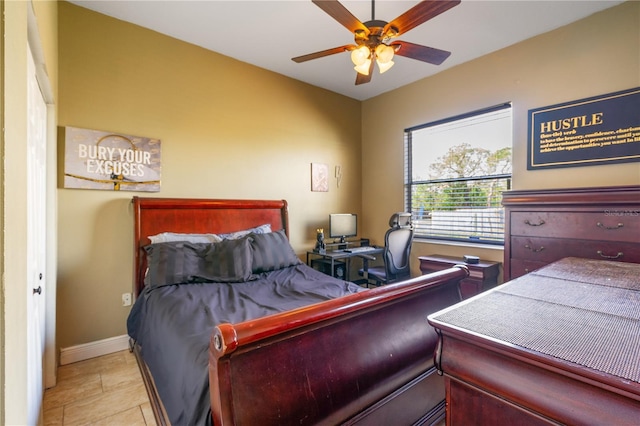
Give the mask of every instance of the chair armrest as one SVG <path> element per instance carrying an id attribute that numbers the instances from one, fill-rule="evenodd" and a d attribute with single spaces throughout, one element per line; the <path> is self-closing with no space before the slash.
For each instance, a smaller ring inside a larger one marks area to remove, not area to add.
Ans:
<path id="1" fill-rule="evenodd" d="M 368 260 L 375 261 L 376 259 L 376 257 L 368 254 L 358 254 L 358 257 L 360 257 L 364 259 L 364 260 Z"/>

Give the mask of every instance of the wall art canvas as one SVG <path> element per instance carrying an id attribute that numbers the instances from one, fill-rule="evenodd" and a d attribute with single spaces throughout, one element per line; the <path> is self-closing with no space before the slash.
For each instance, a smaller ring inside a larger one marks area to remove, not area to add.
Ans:
<path id="1" fill-rule="evenodd" d="M 155 192 L 160 191 L 161 176 L 161 140 L 152 138 L 120 134 L 109 132 L 72 127 L 65 127 L 65 151 L 64 188 L 108 190 L 113 191 L 132 191 Z"/>
<path id="2" fill-rule="evenodd" d="M 329 187 L 328 176 L 328 165 L 319 163 L 311 163 L 311 190 L 315 192 L 328 192 Z"/>

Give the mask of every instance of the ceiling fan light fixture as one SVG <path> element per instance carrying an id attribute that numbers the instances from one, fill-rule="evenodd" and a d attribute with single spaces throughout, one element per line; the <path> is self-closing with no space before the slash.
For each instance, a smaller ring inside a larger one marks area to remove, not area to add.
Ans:
<path id="1" fill-rule="evenodd" d="M 394 48 L 383 43 L 376 46 L 375 51 L 376 57 L 378 63 L 387 63 L 392 62 L 394 55 Z"/>
<path id="2" fill-rule="evenodd" d="M 375 47 L 375 51 L 376 63 L 378 64 L 379 70 L 381 74 L 389 70 L 394 64 L 393 60 L 394 54 L 394 48 L 388 45 L 382 43 Z"/>
<path id="3" fill-rule="evenodd" d="M 371 64 L 371 59 L 366 59 L 364 63 L 355 66 L 354 69 L 359 73 L 365 75 L 369 75 L 369 72 Z"/>
<path id="4" fill-rule="evenodd" d="M 393 61 L 389 61 L 384 63 L 378 60 L 376 61 L 379 69 L 380 74 L 384 73 L 385 72 L 391 68 L 394 64 L 394 62 Z"/>
<path id="5" fill-rule="evenodd" d="M 362 65 L 369 60 L 371 53 L 368 47 L 364 45 L 362 45 L 355 49 L 351 51 L 351 59 L 353 63 L 356 67 Z"/>
<path id="6" fill-rule="evenodd" d="M 393 41 L 398 36 L 405 33 L 461 3 L 461 0 L 422 0 L 402 14 L 389 22 L 375 19 L 375 0 L 371 0 L 371 21 L 362 22 L 357 18 L 338 0 L 312 0 L 312 2 L 353 34 L 355 44 L 340 46 L 293 58 L 294 62 L 299 63 L 343 52 L 349 51 L 357 75 L 355 85 L 370 83 L 374 60 L 378 65 L 380 73 L 386 72 L 394 66 L 393 57 L 397 53 L 404 57 L 418 60 L 436 65 L 440 65 L 452 53 L 446 51 L 404 41 Z"/>

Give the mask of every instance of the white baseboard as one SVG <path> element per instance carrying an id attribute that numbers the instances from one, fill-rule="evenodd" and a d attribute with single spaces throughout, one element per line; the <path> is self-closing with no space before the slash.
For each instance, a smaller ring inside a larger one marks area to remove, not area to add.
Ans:
<path id="1" fill-rule="evenodd" d="M 61 348 L 60 353 L 60 365 L 64 365 L 120 351 L 129 349 L 129 336 L 123 335 L 66 348 Z"/>

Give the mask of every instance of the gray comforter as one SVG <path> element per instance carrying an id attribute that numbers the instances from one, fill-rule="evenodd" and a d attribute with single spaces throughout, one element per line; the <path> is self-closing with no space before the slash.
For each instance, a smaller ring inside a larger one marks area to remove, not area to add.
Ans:
<path id="1" fill-rule="evenodd" d="M 128 335 L 141 346 L 142 356 L 153 376 L 156 387 L 171 422 L 174 426 L 211 424 L 208 372 L 208 351 L 209 339 L 214 327 L 222 323 L 236 323 L 332 299 L 364 289 L 355 284 L 335 279 L 302 264 L 260 275 L 258 280 L 239 283 L 193 283 L 161 286 L 147 289 L 139 296 L 130 313 L 127 323 Z"/>

